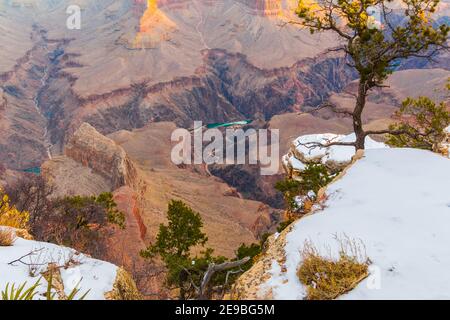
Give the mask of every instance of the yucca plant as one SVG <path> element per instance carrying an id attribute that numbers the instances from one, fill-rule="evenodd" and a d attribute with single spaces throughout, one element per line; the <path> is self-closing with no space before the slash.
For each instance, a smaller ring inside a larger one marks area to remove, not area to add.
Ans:
<path id="1" fill-rule="evenodd" d="M 40 279 L 37 279 L 39 280 L 33 285 L 29 288 L 25 290 L 25 288 L 27 284 L 27 282 L 25 282 L 18 287 L 16 288 L 14 283 L 10 288 L 10 283 L 7 283 L 5 290 L 1 292 L 2 300 L 33 300 L 33 299 L 37 293 L 36 288 L 38 287 L 40 283 Z"/>
<path id="2" fill-rule="evenodd" d="M 1 292 L 2 300 L 33 300 L 38 293 L 36 288 L 40 285 L 41 279 L 40 277 L 34 285 L 29 288 L 25 290 L 27 282 L 25 282 L 16 288 L 14 283 L 11 287 L 9 282 L 7 284 L 5 290 Z M 64 300 L 84 300 L 90 290 L 86 291 L 80 298 L 75 299 L 77 295 L 81 290 L 79 287 L 82 278 L 76 285 L 70 293 Z M 52 281 L 53 277 L 52 273 L 50 273 L 46 291 L 45 296 L 46 300 L 55 300 L 56 294 L 55 292 L 52 292 Z"/>

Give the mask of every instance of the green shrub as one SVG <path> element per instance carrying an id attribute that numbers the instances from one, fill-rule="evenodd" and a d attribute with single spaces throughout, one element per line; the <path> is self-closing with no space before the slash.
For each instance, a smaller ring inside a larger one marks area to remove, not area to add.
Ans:
<path id="1" fill-rule="evenodd" d="M 40 278 L 36 283 L 27 289 L 25 289 L 27 282 L 25 282 L 16 288 L 14 283 L 11 287 L 9 283 L 6 284 L 6 286 L 5 290 L 1 292 L 2 300 L 33 300 L 37 293 L 36 289 L 40 284 Z"/>
<path id="2" fill-rule="evenodd" d="M 396 116 L 400 118 L 400 121 L 390 126 L 390 130 L 396 132 L 396 134 L 388 134 L 386 143 L 391 146 L 398 147 L 408 147 L 436 151 L 439 143 L 446 137 L 444 130 L 450 123 L 450 115 L 444 103 L 437 104 L 428 97 L 420 97 L 417 99 L 407 98 L 402 104 L 400 110 L 396 112 Z"/>
<path id="3" fill-rule="evenodd" d="M 173 200 L 169 203 L 167 215 L 168 225 L 161 224 L 154 244 L 141 251 L 141 257 L 152 259 L 159 254 L 167 269 L 166 280 L 166 286 L 180 288 L 180 298 L 185 299 L 194 297 L 196 293 L 192 283 L 198 283 L 200 276 L 200 272 L 207 267 L 207 261 L 211 260 L 212 250 L 206 250 L 201 256 L 193 258 L 190 255 L 191 248 L 198 246 L 202 246 L 206 243 L 207 239 L 206 235 L 201 230 L 203 223 L 199 213 L 194 211 L 182 201 Z"/>
<path id="4" fill-rule="evenodd" d="M 300 175 L 301 179 L 301 194 L 306 195 L 309 191 L 313 191 L 316 195 L 320 189 L 330 183 L 336 175 L 336 173 L 332 173 L 322 164 L 307 164 L 306 168 L 302 171 Z"/>
<path id="5" fill-rule="evenodd" d="M 100 204 L 106 211 L 107 218 L 110 223 L 118 225 L 120 228 L 124 229 L 125 227 L 125 214 L 117 209 L 117 205 L 113 199 L 113 197 L 112 193 L 107 192 L 103 193 L 102 193 L 95 199 L 96 203 Z"/>
<path id="6" fill-rule="evenodd" d="M 283 180 L 279 181 L 275 184 L 275 189 L 283 193 L 287 209 L 292 212 L 297 212 L 303 208 L 298 208 L 298 204 L 295 200 L 295 196 L 307 196 L 310 201 L 316 201 L 315 196 L 321 188 L 325 186 L 331 182 L 338 172 L 332 173 L 322 164 L 317 164 L 311 163 L 306 165 L 306 167 L 299 175 L 298 179 L 287 178 Z M 313 196 L 311 196 L 311 191 L 313 192 Z"/>
<path id="7" fill-rule="evenodd" d="M 286 220 L 281 222 L 280 223 L 277 228 L 277 232 L 281 233 L 284 229 L 285 229 L 292 223 L 298 219 L 292 218 L 290 218 Z"/>
<path id="8" fill-rule="evenodd" d="M 297 196 L 301 191 L 301 183 L 298 181 L 290 178 L 286 178 L 286 179 L 279 181 L 275 184 L 275 189 L 281 192 L 283 195 L 286 207 L 289 211 L 295 211 L 297 210 L 297 206 L 295 200 L 295 196 Z"/>
<path id="9" fill-rule="evenodd" d="M 262 243 L 254 243 L 249 245 L 241 244 L 241 245 L 236 252 L 236 260 L 238 260 L 242 259 L 246 257 L 250 257 L 250 259 L 248 262 L 241 266 L 241 270 L 245 271 L 249 270 L 252 266 L 257 258 L 262 252 L 263 245 L 263 241 L 260 242 Z"/>

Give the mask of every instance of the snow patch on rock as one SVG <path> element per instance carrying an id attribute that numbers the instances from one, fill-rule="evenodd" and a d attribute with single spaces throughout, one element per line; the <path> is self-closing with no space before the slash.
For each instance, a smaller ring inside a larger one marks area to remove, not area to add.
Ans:
<path id="1" fill-rule="evenodd" d="M 311 162 L 316 163 L 321 163 L 332 169 L 341 169 L 350 163 L 355 153 L 355 148 L 352 146 L 342 146 L 336 145 L 328 147 L 322 147 L 319 145 L 325 145 L 334 142 L 352 142 L 356 139 L 355 134 L 341 135 L 330 133 L 326 133 L 322 134 L 314 134 L 301 136 L 294 140 L 291 146 L 289 153 L 282 158 L 283 163 L 288 172 L 293 171 L 301 172 L 305 167 L 305 163 Z M 375 141 L 369 137 L 366 137 L 365 145 L 366 149 L 388 148 L 384 143 Z"/>

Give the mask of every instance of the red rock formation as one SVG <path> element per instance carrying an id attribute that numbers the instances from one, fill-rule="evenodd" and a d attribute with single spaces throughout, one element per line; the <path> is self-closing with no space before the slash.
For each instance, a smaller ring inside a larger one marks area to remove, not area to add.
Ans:
<path id="1" fill-rule="evenodd" d="M 143 222 L 141 214 L 142 212 L 140 201 L 140 195 L 133 189 L 127 186 L 125 186 L 113 191 L 115 201 L 119 210 L 125 214 L 126 228 L 122 229 L 115 227 L 111 227 L 108 239 L 108 249 L 102 258 L 121 266 L 131 273 L 139 288 L 143 295 L 147 298 L 159 298 L 163 299 L 168 297 L 163 286 L 164 280 L 163 267 L 157 263 L 151 263 L 139 256 L 140 251 L 146 247 L 146 237 L 147 229 Z"/>
<path id="2" fill-rule="evenodd" d="M 114 191 L 114 200 L 118 207 L 118 209 L 126 214 L 127 230 L 135 230 L 140 235 L 140 239 L 143 240 L 145 239 L 147 228 L 144 223 L 141 214 L 141 208 L 139 204 L 139 194 L 134 190 L 128 186 L 124 186 Z"/>
<path id="3" fill-rule="evenodd" d="M 256 15 L 267 16 L 273 16 L 278 15 L 282 12 L 281 0 L 238 0 L 250 9 L 252 13 Z"/>

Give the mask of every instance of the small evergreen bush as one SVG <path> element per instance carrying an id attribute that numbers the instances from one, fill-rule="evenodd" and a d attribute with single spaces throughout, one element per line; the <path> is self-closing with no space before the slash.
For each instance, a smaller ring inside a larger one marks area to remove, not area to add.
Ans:
<path id="1" fill-rule="evenodd" d="M 390 131 L 395 131 L 400 134 L 388 134 L 386 143 L 391 146 L 398 147 L 406 147 L 424 149 L 433 151 L 437 151 L 438 144 L 442 142 L 446 136 L 444 130 L 450 123 L 450 114 L 443 102 L 438 104 L 427 97 L 420 97 L 416 99 L 408 98 L 402 103 L 400 110 L 396 112 L 396 116 L 400 118 L 400 121 L 390 126 Z"/>

